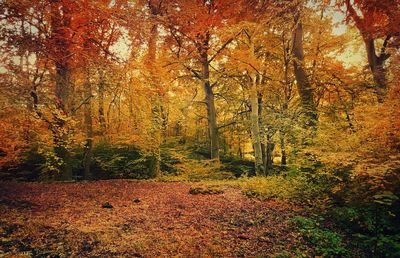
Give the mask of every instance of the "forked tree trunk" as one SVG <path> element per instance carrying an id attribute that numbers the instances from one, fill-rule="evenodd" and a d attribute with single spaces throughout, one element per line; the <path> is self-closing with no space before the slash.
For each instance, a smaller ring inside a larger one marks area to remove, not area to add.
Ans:
<path id="1" fill-rule="evenodd" d="M 368 59 L 368 63 L 373 76 L 374 81 L 376 85 L 375 92 L 377 96 L 378 102 L 382 103 L 385 99 L 388 88 L 387 76 L 385 68 L 385 64 L 386 60 L 390 57 L 390 54 L 386 52 L 387 46 L 391 37 L 389 34 L 384 41 L 383 46 L 381 49 L 381 54 L 377 55 L 375 47 L 375 40 L 369 32 L 369 28 L 371 25 L 366 22 L 365 18 L 360 17 L 357 12 L 354 8 L 350 0 L 346 0 L 345 2 L 347 9 L 355 24 L 363 38 L 366 49 Z"/>
<path id="2" fill-rule="evenodd" d="M 267 175 L 271 174 L 269 172 L 273 167 L 273 152 L 276 144 L 272 143 L 272 138 L 268 133 L 267 135 L 267 142 L 265 145 L 265 155 L 264 162 L 265 174 Z"/>
<path id="3" fill-rule="evenodd" d="M 263 164 L 263 155 L 261 141 L 259 121 L 259 100 L 257 84 L 257 76 L 251 76 L 252 81 L 250 83 L 250 95 L 251 113 L 250 117 L 251 123 L 251 132 L 252 142 L 254 150 L 255 162 L 255 167 L 256 175 L 262 175 L 264 171 Z"/>

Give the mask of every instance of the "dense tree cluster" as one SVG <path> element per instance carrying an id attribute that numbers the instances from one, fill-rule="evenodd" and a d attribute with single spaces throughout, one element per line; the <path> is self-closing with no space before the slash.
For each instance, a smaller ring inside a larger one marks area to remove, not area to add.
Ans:
<path id="1" fill-rule="evenodd" d="M 30 179 L 70 181 L 78 179 L 119 178 L 161 178 L 178 167 L 195 179 L 198 171 L 231 177 L 243 177 L 248 195 L 300 200 L 305 206 L 313 202 L 324 207 L 349 208 L 353 222 L 362 221 L 356 226 L 378 250 L 378 245 L 389 246 L 398 253 L 399 227 L 400 164 L 400 0 L 82 0 L 1 0 L 0 9 L 0 177 L 12 177 L 21 172 L 35 174 Z M 183 155 L 176 150 L 192 151 Z M 166 148 L 177 156 L 166 153 Z M 201 154 L 201 161 L 195 159 Z"/>
<path id="2" fill-rule="evenodd" d="M 163 0 L 133 1 L 82 0 L 76 1 L 20 1 L 1 2 L 1 42 L 2 56 L 1 77 L 2 165 L 16 164 L 23 152 L 32 147 L 45 154 L 60 179 L 71 179 L 73 175 L 70 157 L 74 147 L 84 148 L 83 160 L 86 179 L 91 177 L 90 167 L 93 145 L 103 142 L 114 144 L 133 144 L 152 155 L 154 175 L 160 175 L 160 146 L 168 138 L 178 135 L 187 139 L 207 142 L 210 158 L 218 160 L 222 150 L 227 154 L 247 157 L 253 152 L 257 174 L 269 174 L 275 157 L 279 157 L 283 166 L 298 161 L 300 155 L 327 144 L 320 139 L 339 134 L 341 139 L 365 137 L 362 132 L 379 119 L 371 109 L 382 109 L 392 116 L 397 115 L 389 101 L 396 101 L 396 75 L 399 41 L 399 1 L 339 1 L 334 5 L 328 1 L 184 1 Z M 335 57 L 352 50 L 350 46 L 364 41 L 369 71 L 361 63 L 355 64 Z M 346 23 L 360 32 L 335 33 L 335 22 Z M 392 148 L 396 149 L 397 126 L 383 128 L 380 136 L 393 134 Z M 352 147 L 339 145 L 328 150 L 345 152 Z M 338 21 L 333 19 L 335 15 L 344 17 Z M 362 40 L 351 41 L 353 36 Z"/>

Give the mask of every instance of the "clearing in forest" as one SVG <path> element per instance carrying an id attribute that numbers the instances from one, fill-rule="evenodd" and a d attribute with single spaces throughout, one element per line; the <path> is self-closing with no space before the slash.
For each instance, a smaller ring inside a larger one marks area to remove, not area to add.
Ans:
<path id="1" fill-rule="evenodd" d="M 68 257 L 73 256 L 92 257 L 96 256 L 163 257 L 262 257 L 293 253 L 299 246 L 303 246 L 301 235 L 291 226 L 290 219 L 302 212 L 291 206 L 274 201 L 263 201 L 245 197 L 236 187 L 226 186 L 223 193 L 210 195 L 198 194 L 189 194 L 191 183 L 168 183 L 119 180 L 77 183 L 0 183 L 0 255 L 12 256 L 17 254 L 38 257 L 48 256 L 53 257 Z"/>

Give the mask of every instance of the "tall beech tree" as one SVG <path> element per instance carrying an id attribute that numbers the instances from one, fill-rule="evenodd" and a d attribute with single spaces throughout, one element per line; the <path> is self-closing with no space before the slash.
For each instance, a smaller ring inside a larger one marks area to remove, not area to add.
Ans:
<path id="1" fill-rule="evenodd" d="M 217 80 L 213 81 L 211 75 L 212 63 L 215 62 L 222 52 L 233 40 L 237 36 L 237 32 L 229 36 L 223 41 L 217 38 L 215 34 L 217 29 L 223 27 L 233 24 L 240 20 L 245 18 L 245 9 L 242 1 L 232 1 L 212 0 L 210 1 L 197 0 L 193 1 L 178 1 L 169 4 L 168 15 L 168 22 L 167 26 L 173 36 L 176 40 L 176 48 L 179 54 L 183 47 L 188 55 L 182 63 L 195 77 L 201 81 L 205 97 L 204 102 L 206 106 L 207 110 L 208 130 L 210 142 L 210 158 L 219 160 L 219 136 L 217 118 L 217 112 L 215 102 L 215 87 L 219 84 Z"/>
<path id="2" fill-rule="evenodd" d="M 232 64 L 227 66 L 227 68 L 236 70 L 236 77 L 239 77 L 242 82 L 248 96 L 250 119 L 250 131 L 255 161 L 255 171 L 257 175 L 261 175 L 265 172 L 263 159 L 266 153 L 263 151 L 264 145 L 262 140 L 264 137 L 261 124 L 262 118 L 262 102 L 260 89 L 263 79 L 263 73 L 264 65 L 261 59 L 263 47 L 259 36 L 264 34 L 264 24 L 257 24 L 248 22 L 250 23 L 241 24 L 242 32 L 240 36 L 235 42 L 235 47 L 228 56 L 233 60 Z"/>
<path id="3" fill-rule="evenodd" d="M 73 14 L 78 8 L 64 1 L 58 0 L 49 1 L 50 7 L 50 21 L 49 50 L 49 56 L 54 61 L 55 71 L 55 104 L 57 109 L 57 114 L 54 119 L 52 126 L 54 132 L 58 132 L 54 136 L 55 151 L 57 155 L 61 160 L 60 175 L 60 180 L 72 180 L 72 170 L 68 145 L 69 132 L 66 124 L 72 108 L 71 97 L 72 99 L 72 89 L 71 79 L 72 59 L 74 55 L 72 48 L 73 43 L 72 40 L 73 35 L 72 31 L 74 30 L 72 20 Z"/>
<path id="4" fill-rule="evenodd" d="M 292 43 L 293 62 L 294 70 L 298 92 L 300 98 L 303 111 L 304 123 L 305 127 L 315 127 L 318 117 L 316 106 L 314 99 L 314 93 L 312 85 L 309 80 L 308 75 L 306 71 L 304 58 L 303 35 L 303 28 L 301 8 L 295 13 L 294 22 L 294 27 Z"/>
<path id="5" fill-rule="evenodd" d="M 56 86 L 55 90 L 56 102 L 56 106 L 60 111 L 61 116 L 55 116 L 55 126 L 60 131 L 60 135 L 55 138 L 56 152 L 63 161 L 61 177 L 62 180 L 68 180 L 72 179 L 72 170 L 70 162 L 68 131 L 66 123 L 84 104 L 84 120 L 87 138 L 86 138 L 84 158 L 84 177 L 91 178 L 90 168 L 92 152 L 93 140 L 92 109 L 91 110 L 92 96 L 92 86 L 90 80 L 90 67 L 92 62 L 102 56 L 110 55 L 109 46 L 115 42 L 118 37 L 113 24 L 111 14 L 119 7 L 114 5 L 108 0 L 91 1 L 85 0 L 77 1 L 73 4 L 68 1 L 55 0 L 51 0 L 50 27 L 51 27 L 50 40 L 51 47 L 50 55 L 55 64 L 56 72 L 55 76 Z M 82 86 L 83 88 L 83 99 L 77 103 L 76 100 L 71 74 L 81 67 L 85 67 L 83 70 L 85 81 Z M 84 57 L 87 59 L 80 59 L 79 56 Z"/>
<path id="6" fill-rule="evenodd" d="M 84 125 L 86 133 L 86 141 L 84 147 L 84 155 L 83 159 L 84 173 L 84 179 L 90 179 L 93 177 L 91 169 L 93 152 L 94 138 L 94 128 L 93 119 L 94 115 L 93 108 L 95 91 L 93 87 L 94 82 L 93 78 L 93 74 L 98 73 L 98 85 L 97 95 L 99 111 L 98 116 L 99 117 L 100 131 L 101 136 L 104 137 L 105 129 L 105 120 L 103 107 L 104 105 L 104 89 L 105 79 L 103 67 L 106 63 L 110 63 L 110 59 L 113 55 L 109 48 L 120 38 L 120 34 L 116 28 L 117 23 L 112 14 L 115 10 L 120 10 L 118 6 L 110 6 L 111 2 L 107 1 L 89 2 L 86 3 L 85 13 L 80 18 L 80 24 L 86 24 L 87 31 L 82 37 L 82 46 L 81 55 L 86 58 L 79 61 L 79 65 L 82 75 L 84 81 L 82 85 L 83 96 L 82 103 L 84 106 Z"/>
<path id="7" fill-rule="evenodd" d="M 154 93 L 152 108 L 151 106 L 152 122 L 150 131 L 151 137 L 150 146 L 152 154 L 152 160 L 150 168 L 152 175 L 158 178 L 161 174 L 160 164 L 161 160 L 160 148 L 161 142 L 162 119 L 163 115 L 162 94 L 163 90 L 162 89 L 161 80 L 157 71 L 156 63 L 157 61 L 157 45 L 159 38 L 159 23 L 158 19 L 163 15 L 163 0 L 156 1 L 150 0 L 146 3 L 149 10 L 149 21 L 150 29 L 148 41 L 148 50 L 145 62 L 146 67 L 149 73 L 149 80 Z"/>

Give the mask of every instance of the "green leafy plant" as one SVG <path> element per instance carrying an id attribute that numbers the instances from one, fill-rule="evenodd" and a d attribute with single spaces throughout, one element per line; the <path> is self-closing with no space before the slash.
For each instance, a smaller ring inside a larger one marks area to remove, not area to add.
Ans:
<path id="1" fill-rule="evenodd" d="M 329 229 L 323 228 L 320 222 L 324 219 L 318 217 L 317 220 L 300 216 L 292 218 L 291 222 L 298 227 L 304 238 L 308 243 L 309 245 L 313 247 L 316 255 L 321 255 L 324 257 L 329 257 L 341 255 L 346 255 L 347 251 L 343 243 L 342 236 L 338 233 Z"/>

